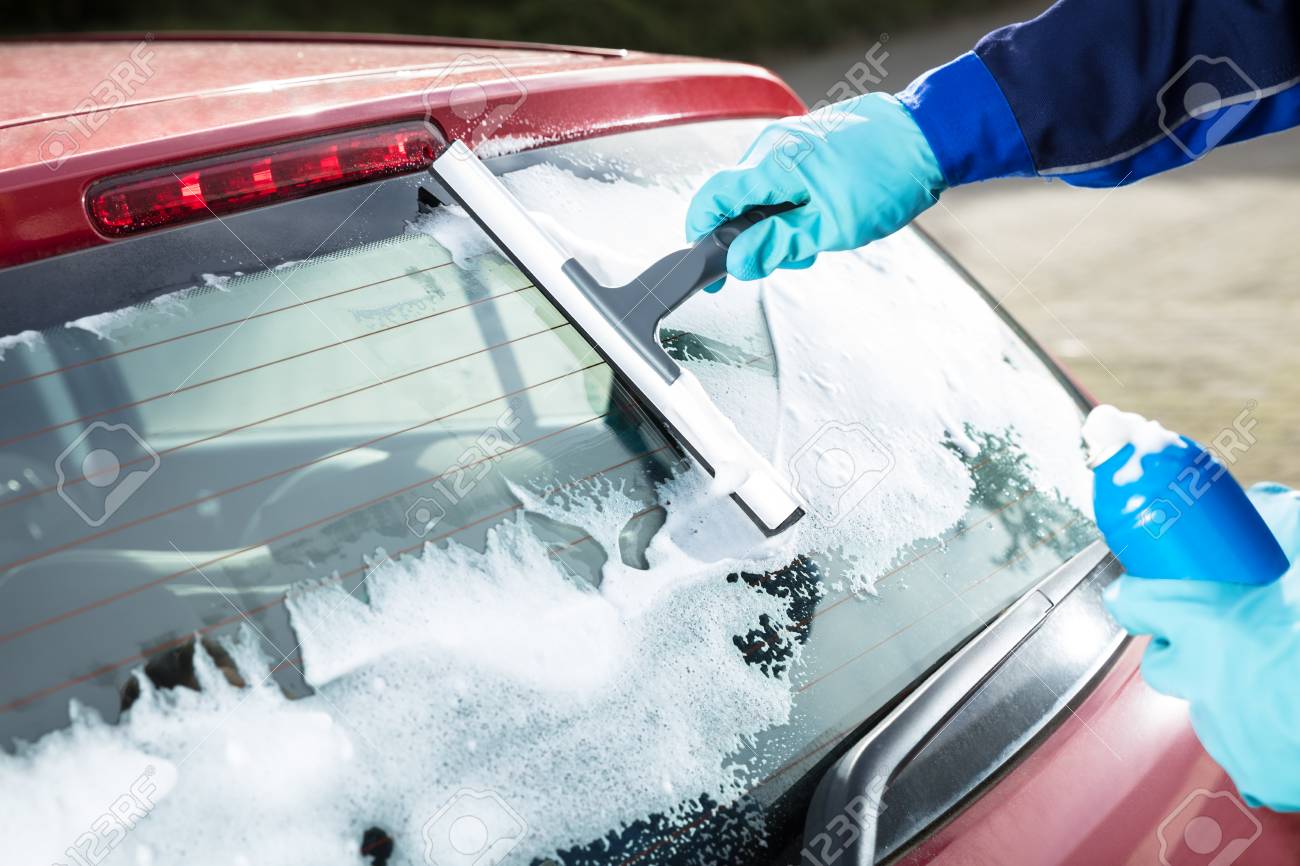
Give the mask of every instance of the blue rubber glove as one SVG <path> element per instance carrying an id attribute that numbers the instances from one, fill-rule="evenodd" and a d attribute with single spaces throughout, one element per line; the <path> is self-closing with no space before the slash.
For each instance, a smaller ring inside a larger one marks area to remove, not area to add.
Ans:
<path id="1" fill-rule="evenodd" d="M 1251 805 L 1264 805 L 1279 811 L 1300 811 L 1300 568 L 1295 565 L 1276 583 L 1260 587 L 1216 582 L 1122 577 L 1109 587 L 1104 601 L 1118 622 L 1131 633 L 1153 635 L 1141 665 L 1144 678 L 1153 689 L 1189 701 L 1191 724 L 1206 750 L 1225 770 Z M 1300 548 L 1300 494 L 1280 485 L 1257 485 L 1247 492 L 1294 564 Z"/>
<path id="2" fill-rule="evenodd" d="M 804 116 L 784 119 L 768 126 L 749 147 L 738 167 L 717 173 L 698 190 L 687 213 L 687 237 L 693 242 L 727 220 L 758 204 L 796 202 L 804 207 L 764 220 L 741 234 L 730 246 L 726 268 L 733 277 L 749 280 L 767 276 L 779 267 L 808 267 L 819 252 L 853 249 L 895 232 L 935 202 L 946 183 L 933 151 L 906 108 L 893 96 L 872 93 L 829 105 Z"/>

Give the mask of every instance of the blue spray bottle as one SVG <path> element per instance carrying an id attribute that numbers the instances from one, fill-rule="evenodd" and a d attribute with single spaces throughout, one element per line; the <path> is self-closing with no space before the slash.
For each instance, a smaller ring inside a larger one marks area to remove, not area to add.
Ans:
<path id="1" fill-rule="evenodd" d="M 1287 557 L 1248 497 L 1223 463 L 1195 441 L 1167 430 L 1156 422 L 1102 404 L 1090 413 L 1083 432 L 1094 474 L 1094 507 L 1097 524 L 1107 543 L 1128 572 L 1141 577 L 1227 581 L 1258 585 L 1272 582 L 1288 569 Z"/>

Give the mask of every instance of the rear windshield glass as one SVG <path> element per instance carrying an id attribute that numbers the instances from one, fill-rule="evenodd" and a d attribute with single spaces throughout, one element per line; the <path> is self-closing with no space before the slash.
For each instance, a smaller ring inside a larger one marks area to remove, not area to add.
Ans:
<path id="1" fill-rule="evenodd" d="M 693 298 L 663 323 L 662 342 L 807 499 L 810 514 L 788 534 L 766 541 L 652 421 L 580 335 L 456 207 L 436 207 L 395 238 L 257 273 L 205 276 L 191 289 L 38 333 L 13 330 L 0 361 L 0 786 L 5 837 L 24 862 L 193 862 L 428 863 L 521 862 L 763 862 L 798 834 L 813 772 L 852 733 L 1033 584 L 1093 540 L 1075 399 L 1017 334 L 923 239 L 908 230 L 859 252 L 823 255 L 815 267 Z M 745 120 L 636 132 L 497 160 L 493 166 L 549 232 L 605 283 L 620 284 L 681 243 L 685 207 L 697 182 L 737 158 L 761 125 Z"/>

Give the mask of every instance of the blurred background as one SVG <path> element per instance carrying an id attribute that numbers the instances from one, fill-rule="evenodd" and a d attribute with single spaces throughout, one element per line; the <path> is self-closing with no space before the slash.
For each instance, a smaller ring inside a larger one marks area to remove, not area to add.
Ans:
<path id="1" fill-rule="evenodd" d="M 284 0 L 276 3 L 252 2 L 195 3 L 184 0 L 155 0 L 149 3 L 106 3 L 89 0 L 52 0 L 6 9 L 0 29 L 21 33 L 99 30 L 236 29 L 323 30 L 429 34 L 552 42 L 749 59 L 774 51 L 806 51 L 905 26 L 919 26 L 961 12 L 1008 5 L 990 0 L 881 0 L 865 4 L 859 0 L 749 0 L 745 3 L 701 3 L 690 0 L 445 0 L 426 4 L 391 0 Z"/>
<path id="2" fill-rule="evenodd" d="M 1159 418 L 1171 427 L 1207 442 L 1234 425 L 1258 440 L 1233 468 L 1242 481 L 1269 479 L 1300 483 L 1300 341 L 1292 336 L 1300 304 L 1294 285 L 1300 272 L 1300 246 L 1294 241 L 1295 203 L 1300 201 L 1300 151 L 1295 134 L 1284 134 L 1215 151 L 1186 169 L 1116 190 L 1077 190 L 1058 182 L 1006 181 L 952 190 L 920 222 L 1100 399 Z M 1049 4 L 979 0 L 811 0 L 751 0 L 743 4 L 703 4 L 689 0 L 485 0 L 415 4 L 380 0 L 202 4 L 164 0 L 143 4 L 107 4 L 82 0 L 56 0 L 7 9 L 0 30 L 13 34 L 86 30 L 245 29 L 333 30 L 432 34 L 573 43 L 733 58 L 766 64 L 785 78 L 809 105 L 820 100 L 878 42 L 884 81 L 876 89 L 898 91 L 920 73 L 965 51 L 987 30 L 1035 15 Z"/>

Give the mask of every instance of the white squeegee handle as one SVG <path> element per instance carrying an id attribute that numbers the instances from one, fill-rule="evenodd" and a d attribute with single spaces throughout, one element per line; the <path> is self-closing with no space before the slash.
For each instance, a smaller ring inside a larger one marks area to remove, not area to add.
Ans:
<path id="1" fill-rule="evenodd" d="M 690 371 L 680 371 L 670 379 L 649 359 L 641 344 L 630 340 L 617 319 L 610 316 L 573 277 L 572 259 L 531 217 L 524 207 L 474 154 L 460 142 L 454 142 L 430 167 L 432 177 L 477 223 L 598 352 L 640 400 L 709 473 L 724 480 L 731 497 L 765 534 L 774 536 L 804 516 L 804 510 L 784 477 L 740 434 L 729 418 L 715 405 Z"/>

